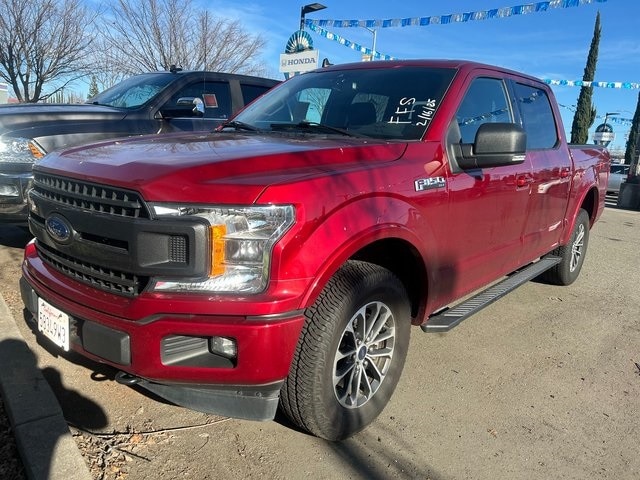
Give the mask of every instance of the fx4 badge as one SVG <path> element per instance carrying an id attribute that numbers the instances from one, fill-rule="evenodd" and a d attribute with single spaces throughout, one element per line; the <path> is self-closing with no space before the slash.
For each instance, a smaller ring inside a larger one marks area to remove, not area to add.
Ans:
<path id="1" fill-rule="evenodd" d="M 416 191 L 423 191 L 429 189 L 444 187 L 446 185 L 446 181 L 444 177 L 431 177 L 433 178 L 428 178 L 415 180 L 414 185 Z"/>

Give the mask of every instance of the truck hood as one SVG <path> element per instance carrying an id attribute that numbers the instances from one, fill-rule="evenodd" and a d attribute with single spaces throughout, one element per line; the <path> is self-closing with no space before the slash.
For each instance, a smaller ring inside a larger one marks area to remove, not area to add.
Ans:
<path id="1" fill-rule="evenodd" d="M 18 136 L 16 131 L 24 130 L 25 136 L 29 136 L 29 130 L 34 127 L 40 127 L 61 122 L 61 121 L 70 122 L 117 121 L 127 115 L 124 110 L 111 107 L 88 104 L 20 104 L 0 107 L 0 135 L 11 132 L 13 136 Z"/>
<path id="2" fill-rule="evenodd" d="M 66 176 L 71 176 L 87 181 L 137 190 L 149 201 L 197 202 L 211 202 L 245 204 L 254 203 L 264 189 L 270 185 L 299 181 L 304 178 L 336 173 L 370 166 L 374 162 L 386 162 L 399 159 L 406 148 L 406 143 L 332 135 L 324 136 L 303 134 L 297 135 L 265 135 L 237 133 L 192 133 L 149 136 L 106 142 L 48 154 L 33 170 Z"/>

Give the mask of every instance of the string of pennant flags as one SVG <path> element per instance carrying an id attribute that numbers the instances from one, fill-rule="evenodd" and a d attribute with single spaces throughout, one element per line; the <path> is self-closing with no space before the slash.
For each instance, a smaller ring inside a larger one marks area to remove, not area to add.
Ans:
<path id="1" fill-rule="evenodd" d="M 358 27 L 375 28 L 384 28 L 405 27 L 439 25 L 508 17 L 543 12 L 553 9 L 577 7 L 595 3 L 604 3 L 608 0 L 551 0 L 508 7 L 435 16 L 391 19 L 345 20 L 335 20 L 323 19 L 317 20 L 305 19 L 305 25 L 310 26 L 336 28 L 354 28 Z"/>
<path id="2" fill-rule="evenodd" d="M 632 82 L 610 82 L 594 81 L 572 80 L 563 80 L 543 79 L 544 82 L 550 85 L 555 86 L 583 87 L 599 87 L 604 88 L 627 89 L 640 89 L 640 83 Z"/>
<path id="3" fill-rule="evenodd" d="M 369 29 L 437 25 L 501 18 L 543 12 L 553 9 L 577 7 L 594 3 L 604 3 L 609 0 L 550 0 L 540 2 L 493 9 L 443 15 L 397 19 L 342 20 L 318 19 L 320 20 L 305 19 L 305 25 L 312 31 L 329 40 L 352 49 L 377 60 L 394 60 L 395 57 L 378 52 L 335 33 L 329 31 L 324 27 L 347 28 L 363 27 Z"/>
<path id="4" fill-rule="evenodd" d="M 551 9 L 576 7 L 596 3 L 604 3 L 609 0 L 551 0 L 500 8 L 436 16 L 418 17 L 398 19 L 339 20 L 332 20 L 322 19 L 318 20 L 306 19 L 305 24 L 310 30 L 322 37 L 368 56 L 372 59 L 381 60 L 395 60 L 396 57 L 379 52 L 327 30 L 325 27 L 346 28 L 352 28 L 363 27 L 368 29 L 417 26 L 439 25 L 507 17 L 543 12 Z M 640 82 L 614 82 L 571 80 L 543 79 L 544 82 L 552 86 L 587 87 L 592 87 L 622 89 L 640 89 Z M 616 119 L 615 122 L 622 122 L 628 119 Z"/>
<path id="5" fill-rule="evenodd" d="M 612 123 L 631 127 L 634 119 L 629 118 L 625 118 L 617 116 L 607 116 L 597 115 L 596 118 L 602 120 L 602 121 L 606 120 L 607 123 Z M 558 103 L 559 107 L 575 112 L 576 110 L 575 104 L 570 106 L 562 104 L 563 103 Z"/>
<path id="6" fill-rule="evenodd" d="M 372 59 L 383 60 L 394 60 L 395 58 L 389 55 L 386 55 L 359 44 L 339 35 L 335 34 L 315 25 L 308 25 L 310 30 L 329 40 L 334 41 L 353 50 L 360 52 L 365 55 L 369 55 Z"/>
<path id="7" fill-rule="evenodd" d="M 314 25 L 309 25 L 310 30 L 329 40 L 335 41 L 342 45 L 369 56 L 373 59 L 386 60 L 395 60 L 395 57 L 378 52 L 350 40 L 341 36 Z M 593 87 L 619 89 L 640 89 L 640 82 L 615 82 L 555 79 L 541 79 L 547 84 L 553 86 L 583 87 Z"/>
<path id="8" fill-rule="evenodd" d="M 631 127 L 633 122 L 633 120 L 629 118 L 624 118 L 612 116 L 608 116 L 606 119 L 607 123 L 612 123 Z M 598 116 L 597 118 L 602 119 L 603 122 L 605 118 L 606 117 L 602 116 Z"/>

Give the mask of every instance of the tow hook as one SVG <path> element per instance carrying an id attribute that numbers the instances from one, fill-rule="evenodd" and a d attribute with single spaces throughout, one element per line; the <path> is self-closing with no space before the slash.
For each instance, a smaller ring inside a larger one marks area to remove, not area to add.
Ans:
<path id="1" fill-rule="evenodd" d="M 121 384 L 131 386 L 140 383 L 142 379 L 139 377 L 130 374 L 123 371 L 119 371 L 115 376 L 115 381 Z"/>

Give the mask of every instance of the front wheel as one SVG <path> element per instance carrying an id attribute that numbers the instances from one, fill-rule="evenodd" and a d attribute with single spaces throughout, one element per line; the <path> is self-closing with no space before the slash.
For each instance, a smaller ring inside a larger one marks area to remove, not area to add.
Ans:
<path id="1" fill-rule="evenodd" d="M 558 285 L 569 285 L 577 279 L 581 270 L 584 260 L 588 245 L 590 220 L 588 214 L 584 209 L 580 209 L 576 219 L 573 231 L 570 240 L 568 244 L 557 248 L 550 254 L 558 256 L 562 259 L 560 263 L 550 269 L 542 275 L 542 279 L 547 282 Z"/>
<path id="2" fill-rule="evenodd" d="M 376 265 L 357 261 L 349 261 L 331 279 L 314 304 L 305 312 L 306 318 L 289 375 L 281 391 L 281 409 L 295 424 L 319 437 L 331 440 L 341 440 L 363 429 L 379 415 L 388 402 L 398 382 L 407 353 L 410 330 L 410 312 L 408 296 L 402 284 L 392 272 Z"/>

